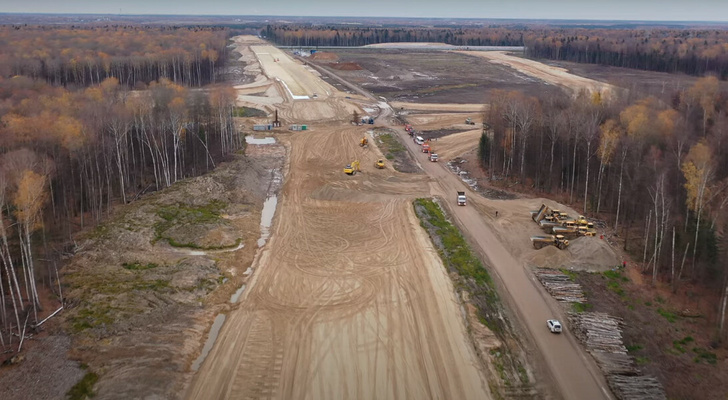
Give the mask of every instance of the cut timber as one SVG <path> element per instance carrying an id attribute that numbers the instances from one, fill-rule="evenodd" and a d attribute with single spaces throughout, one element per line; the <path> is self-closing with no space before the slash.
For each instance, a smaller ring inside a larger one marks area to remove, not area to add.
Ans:
<path id="1" fill-rule="evenodd" d="M 666 396 L 660 382 L 653 377 L 643 376 L 634 364 L 632 357 L 627 354 L 627 350 L 623 344 L 620 326 L 624 321 L 604 313 L 571 313 L 569 317 L 572 332 L 584 344 L 606 376 L 610 387 L 617 398 L 628 400 L 648 399 L 663 400 Z"/>
<path id="2" fill-rule="evenodd" d="M 665 400 L 666 396 L 662 387 L 659 381 L 653 377 L 643 376 L 629 376 L 611 375 L 608 380 L 609 386 L 617 397 L 623 399 L 658 400 Z"/>
<path id="3" fill-rule="evenodd" d="M 566 302 L 585 303 L 587 300 L 580 285 L 574 282 L 566 275 L 558 271 L 547 269 L 538 269 L 534 271 L 536 276 L 549 293 L 557 300 L 561 302 Z"/>

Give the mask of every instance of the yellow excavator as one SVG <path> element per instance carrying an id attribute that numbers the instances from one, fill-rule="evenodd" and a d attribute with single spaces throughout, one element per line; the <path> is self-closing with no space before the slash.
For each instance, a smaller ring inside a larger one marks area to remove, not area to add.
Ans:
<path id="1" fill-rule="evenodd" d="M 376 168 L 380 169 L 384 169 L 385 167 L 385 163 L 384 159 L 380 159 L 375 163 Z"/>
<path id="2" fill-rule="evenodd" d="M 353 175 L 357 172 L 360 172 L 360 162 L 357 160 L 346 166 L 343 170 L 344 173 L 349 175 Z"/>
<path id="3" fill-rule="evenodd" d="M 360 141 L 360 146 L 366 148 L 368 147 L 368 139 L 365 137 L 363 137 Z"/>

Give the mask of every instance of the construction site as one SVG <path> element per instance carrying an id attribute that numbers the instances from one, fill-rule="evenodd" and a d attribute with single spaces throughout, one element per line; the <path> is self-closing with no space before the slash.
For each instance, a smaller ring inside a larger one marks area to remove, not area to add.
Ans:
<path id="1" fill-rule="evenodd" d="M 236 82 L 236 107 L 253 115 L 234 119 L 246 141 L 245 154 L 210 173 L 126 208 L 103 232 L 123 232 L 115 239 L 93 238 L 84 253 L 70 264 L 68 271 L 95 270 L 100 276 L 122 263 L 160 281 L 156 266 L 171 268 L 173 291 L 145 294 L 145 312 L 126 324 L 114 325 L 109 341 L 91 337 L 76 342 L 74 355 L 103 373 L 95 388 L 100 398 L 156 398 L 377 399 L 489 399 L 512 398 L 613 399 L 616 385 L 631 387 L 620 373 L 608 372 L 580 337 L 570 331 L 570 310 L 559 301 L 584 297 L 561 281 L 539 284 L 536 273 L 567 271 L 605 272 L 620 266 L 624 259 L 602 234 L 600 222 L 550 199 L 482 191 L 464 171 L 488 125 L 483 121 L 487 103 L 481 89 L 500 80 L 500 86 L 525 90 L 610 91 L 610 85 L 573 75 L 561 69 L 496 52 L 431 52 L 436 68 L 452 58 L 455 68 L 491 71 L 473 87 L 407 70 L 405 55 L 320 54 L 305 60 L 254 36 L 237 36 L 231 39 L 241 67 Z M 170 225 L 167 241 L 159 240 L 160 210 L 176 204 L 194 211 L 224 203 L 204 225 Z M 475 279 L 454 268 L 446 246 L 455 237 L 479 270 Z M 388 87 L 376 75 L 361 71 L 358 61 L 401 71 Z M 445 228 L 423 218 L 424 201 L 442 213 L 454 236 L 442 236 Z M 134 302 L 129 294 L 113 296 L 110 314 Z M 560 335 L 550 334 L 546 320 L 560 320 L 566 327 Z M 190 248 L 176 248 L 173 242 L 194 243 Z M 61 354 L 67 343 L 46 351 Z M 393 91 L 408 95 L 388 97 Z"/>
<path id="2" fill-rule="evenodd" d="M 587 221 L 573 210 L 545 199 L 490 200 L 480 196 L 447 167 L 447 162 L 476 147 L 482 130 L 482 104 L 391 103 L 349 83 L 345 90 L 339 79 L 328 76 L 255 37 L 245 36 L 233 39 L 252 82 L 236 86 L 239 106 L 264 110 L 270 117 L 253 119 L 250 123 L 308 124 L 306 132 L 277 128 L 261 133 L 286 148 L 284 178 L 268 241 L 256 254 L 246 288 L 216 334 L 214 344 L 183 393 L 186 398 L 310 398 L 314 399 L 369 398 L 500 398 L 504 383 L 498 381 L 492 350 L 506 348 L 477 317 L 470 318 L 468 301 L 455 287 L 434 243 L 422 228 L 411 203 L 417 198 L 435 198 L 482 258 L 494 280 L 516 336 L 524 336 L 517 357 L 534 352 L 539 355 L 523 362 L 523 383 L 529 396 L 579 399 L 611 398 L 605 379 L 574 338 L 546 335 L 545 321 L 554 316 L 566 321 L 563 309 L 530 279 L 534 267 L 603 271 L 621 264 L 618 256 Z M 411 172 L 399 172 L 392 161 L 396 153 L 410 153 L 397 162 L 411 165 Z M 553 237 L 553 246 L 535 246 L 538 235 Z M 548 236 L 541 225 L 552 220 Z"/>

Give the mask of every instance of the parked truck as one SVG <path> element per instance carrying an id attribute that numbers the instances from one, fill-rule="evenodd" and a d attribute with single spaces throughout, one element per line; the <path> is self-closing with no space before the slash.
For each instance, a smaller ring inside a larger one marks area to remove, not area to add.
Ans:
<path id="1" fill-rule="evenodd" d="M 457 204 L 460 206 L 465 206 L 466 204 L 466 196 L 464 191 L 457 191 Z"/>
<path id="2" fill-rule="evenodd" d="M 569 241 L 562 235 L 545 235 L 541 236 L 532 236 L 531 238 L 534 248 L 539 249 L 551 245 L 553 245 L 562 250 L 566 249 L 569 245 Z"/>

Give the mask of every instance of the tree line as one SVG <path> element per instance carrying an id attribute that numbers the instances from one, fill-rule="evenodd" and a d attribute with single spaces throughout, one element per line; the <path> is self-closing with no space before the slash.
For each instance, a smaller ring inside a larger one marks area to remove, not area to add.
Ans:
<path id="1" fill-rule="evenodd" d="M 54 85 L 55 81 L 45 76 L 17 76 L 0 79 L 0 345 L 2 349 L 18 349 L 25 332 L 40 321 L 43 290 L 62 299 L 61 286 L 56 284 L 61 250 L 50 244 L 70 243 L 75 232 L 94 226 L 111 213 L 115 204 L 131 202 L 144 193 L 167 187 L 180 180 L 205 173 L 244 145 L 233 122 L 236 94 L 231 87 L 186 87 L 206 80 L 178 81 L 163 77 L 149 82 L 145 90 L 132 90 L 127 83 L 114 76 L 108 76 L 85 87 Z M 149 48 L 156 46 L 148 43 L 158 32 L 138 36 Z M 204 42 L 187 44 L 189 48 L 202 48 Z M 181 37 L 191 38 L 184 30 Z M 89 38 L 83 30 L 80 37 Z M 215 64 L 222 67 L 222 59 Z"/>
<path id="2" fill-rule="evenodd" d="M 644 29 L 606 29 L 566 28 L 513 25 L 499 25 L 478 27 L 386 27 L 316 26 L 297 24 L 266 25 L 261 32 L 262 36 L 279 45 L 292 46 L 360 46 L 372 44 L 394 42 L 438 42 L 460 46 L 523 46 L 528 57 L 596 64 L 673 73 L 678 72 L 698 76 L 713 74 L 724 80 L 728 77 L 728 30 L 664 29 L 660 28 Z"/>
<path id="3" fill-rule="evenodd" d="M 116 78 L 121 84 L 131 87 L 167 78 L 175 83 L 198 86 L 214 82 L 216 71 L 225 59 L 227 53 L 226 42 L 228 31 L 217 28 L 177 28 L 165 27 L 147 28 L 128 26 L 84 27 L 5 26 L 0 28 L 0 76 L 9 77 L 20 75 L 43 80 L 54 85 L 70 85 L 81 86 L 96 85 L 108 78 Z"/>
<path id="4" fill-rule="evenodd" d="M 672 73 L 678 72 L 698 76 L 713 74 L 724 80 L 728 77 L 728 30 L 686 30 L 664 29 L 637 30 L 593 29 L 565 29 L 563 30 L 546 30 L 525 35 L 526 55 L 530 57 L 569 61 Z"/>
<path id="5" fill-rule="evenodd" d="M 522 32 L 504 28 L 473 29 L 397 27 L 388 28 L 296 25 L 268 25 L 261 31 L 261 35 L 275 44 L 286 46 L 362 46 L 371 44 L 395 42 L 437 42 L 463 46 L 521 46 L 523 42 Z"/>
<path id="6" fill-rule="evenodd" d="M 484 116 L 487 126 L 479 145 L 480 161 L 493 180 L 515 181 L 541 192 L 549 193 L 577 206 L 580 212 L 603 219 L 604 225 L 624 239 L 625 247 L 636 260 L 642 262 L 644 273 L 652 273 L 652 283 L 663 280 L 671 283 L 674 291 L 686 278 L 723 291 L 724 300 L 728 299 L 728 237 L 725 232 L 728 222 L 728 95 L 720 91 L 718 78 L 706 77 L 666 100 L 650 97 L 629 100 L 613 97 L 605 98 L 599 93 L 583 93 L 577 97 L 530 97 L 517 92 L 493 91 L 491 103 Z M 720 307 L 720 331 L 725 334 L 726 301 Z"/>

